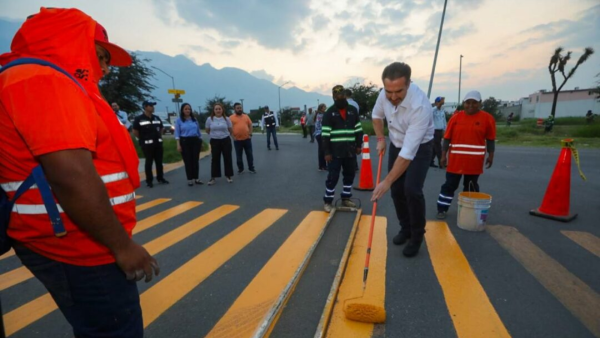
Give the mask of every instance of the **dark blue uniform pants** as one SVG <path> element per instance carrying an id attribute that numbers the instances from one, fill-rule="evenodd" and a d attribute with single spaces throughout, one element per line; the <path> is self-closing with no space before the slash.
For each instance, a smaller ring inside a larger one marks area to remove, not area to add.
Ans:
<path id="1" fill-rule="evenodd" d="M 153 183 L 153 179 L 152 166 L 154 161 L 156 164 L 157 181 L 163 181 L 163 147 L 162 142 L 154 141 L 154 143 L 141 146 L 144 154 L 145 159 L 145 163 L 146 183 Z"/>
<path id="2" fill-rule="evenodd" d="M 479 192 L 479 188 L 478 181 L 479 175 L 464 175 L 446 172 L 446 182 L 442 185 L 440 193 L 438 197 L 437 206 L 438 212 L 447 211 L 449 208 L 453 199 L 455 191 L 456 191 L 460 183 L 461 177 L 464 176 L 463 185 L 463 192 L 470 191 Z"/>
<path id="3" fill-rule="evenodd" d="M 355 175 L 355 161 L 354 157 L 344 158 L 337 158 L 333 157 L 332 161 L 328 163 L 328 176 L 326 182 L 326 190 L 324 198 L 324 203 L 332 203 L 335 193 L 335 188 L 339 179 L 340 170 L 342 171 L 343 177 L 343 189 L 341 195 L 342 199 L 349 199 L 352 195 L 352 186 Z"/>
<path id="4" fill-rule="evenodd" d="M 278 148 L 278 144 L 276 131 L 276 127 L 268 127 L 266 128 L 267 134 L 267 145 L 268 149 L 272 149 L 270 148 L 271 142 L 271 134 L 273 137 L 274 144 L 276 148 L 277 150 Z"/>

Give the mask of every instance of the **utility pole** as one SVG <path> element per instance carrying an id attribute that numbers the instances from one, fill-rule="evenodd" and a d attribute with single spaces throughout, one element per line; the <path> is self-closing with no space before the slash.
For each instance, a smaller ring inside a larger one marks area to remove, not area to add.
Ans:
<path id="1" fill-rule="evenodd" d="M 288 81 L 278 87 L 278 91 L 279 107 L 279 114 L 281 114 L 281 106 L 280 91 L 282 87 L 291 82 L 292 81 Z"/>
<path id="2" fill-rule="evenodd" d="M 240 99 L 242 108 L 242 111 L 244 111 L 244 99 Z"/>
<path id="3" fill-rule="evenodd" d="M 461 94 L 461 84 L 462 66 L 462 61 L 463 55 L 460 55 L 460 59 L 459 74 L 459 80 L 458 95 L 458 99 L 457 108 L 458 110 L 458 105 L 460 105 L 461 99 L 460 92 Z"/>
<path id="4" fill-rule="evenodd" d="M 172 84 L 173 88 L 172 88 L 173 90 L 178 89 L 175 86 L 175 84 L 174 77 L 167 73 L 161 69 L 157 67 L 153 66 L 150 66 L 153 68 L 163 73 L 168 76 L 172 79 Z M 175 111 L 179 112 L 179 102 L 176 102 L 176 106 L 177 110 Z"/>
<path id="5" fill-rule="evenodd" d="M 447 0 L 445 0 L 444 5 L 439 32 L 438 37 L 435 54 L 433 64 L 430 80 L 429 85 L 427 96 L 430 98 L 435 71 L 437 58 L 440 44 L 443 27 L 444 20 L 446 9 L 447 4 Z"/>

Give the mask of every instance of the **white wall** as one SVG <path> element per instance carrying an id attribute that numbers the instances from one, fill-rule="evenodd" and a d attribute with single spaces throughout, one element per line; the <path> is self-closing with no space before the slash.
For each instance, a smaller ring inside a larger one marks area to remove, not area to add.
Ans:
<path id="1" fill-rule="evenodd" d="M 555 117 L 584 117 L 588 110 L 592 110 L 593 114 L 600 114 L 600 102 L 594 99 L 590 99 L 586 100 L 568 101 L 558 102 L 557 104 Z M 546 118 L 551 114 L 552 102 L 541 102 L 535 105 L 535 113 L 533 117 L 538 118 Z M 523 107 L 527 106 L 529 104 L 524 104 Z"/>

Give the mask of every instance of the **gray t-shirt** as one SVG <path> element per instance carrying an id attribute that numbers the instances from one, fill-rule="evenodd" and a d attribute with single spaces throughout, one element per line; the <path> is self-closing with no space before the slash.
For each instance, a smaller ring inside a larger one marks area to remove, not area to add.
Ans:
<path id="1" fill-rule="evenodd" d="M 208 117 L 205 124 L 205 128 L 210 130 L 209 137 L 215 139 L 223 139 L 231 136 L 230 135 L 229 128 L 232 128 L 232 123 L 228 117 L 216 117 L 216 116 L 212 118 Z"/>
<path id="2" fill-rule="evenodd" d="M 315 124 L 314 117 L 315 119 L 315 114 L 314 112 L 312 113 L 307 113 L 306 116 L 306 125 L 309 126 L 314 126 Z"/>

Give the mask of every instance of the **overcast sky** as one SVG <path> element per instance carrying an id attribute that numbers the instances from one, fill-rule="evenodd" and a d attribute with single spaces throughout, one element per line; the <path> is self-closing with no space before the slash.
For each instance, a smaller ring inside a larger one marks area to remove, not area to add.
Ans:
<path id="1" fill-rule="evenodd" d="M 288 81 L 302 89 L 329 94 L 332 86 L 337 83 L 372 82 L 381 87 L 380 76 L 384 66 L 394 61 L 404 61 L 412 67 L 414 80 L 423 90 L 427 91 L 444 0 L 399 1 L 371 0 L 110 0 L 97 1 L 46 0 L 0 0 L 0 18 L 22 21 L 27 15 L 37 12 L 40 6 L 57 7 L 77 7 L 105 25 L 111 40 L 130 50 L 156 51 L 172 56 L 183 54 L 198 64 L 209 63 L 217 68 L 236 67 L 278 84 Z M 600 72 L 600 2 L 596 0 L 449 0 L 431 97 L 446 96 L 446 101 L 457 101 L 458 91 L 459 57 L 464 54 L 462 69 L 462 94 L 477 88 L 485 98 L 491 96 L 506 100 L 515 100 L 541 89 L 552 89 L 547 68 L 549 59 L 555 48 L 561 46 L 573 51 L 573 63 L 588 45 L 597 51 L 566 85 L 565 89 L 593 87 L 600 78 L 595 76 Z"/>

